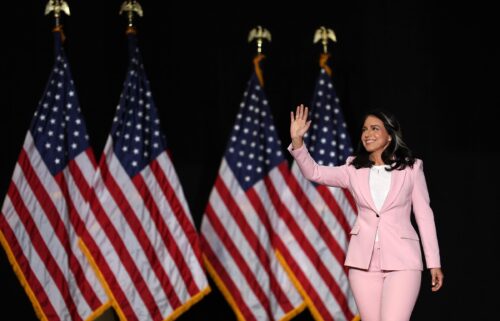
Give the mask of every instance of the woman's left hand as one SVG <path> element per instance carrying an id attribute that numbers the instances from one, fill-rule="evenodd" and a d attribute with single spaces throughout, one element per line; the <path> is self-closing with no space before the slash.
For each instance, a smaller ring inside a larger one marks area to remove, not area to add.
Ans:
<path id="1" fill-rule="evenodd" d="M 431 280 L 432 286 L 431 290 L 434 292 L 438 291 L 443 285 L 444 274 L 443 273 L 441 269 L 442 268 L 431 268 L 430 270 L 431 276 Z"/>

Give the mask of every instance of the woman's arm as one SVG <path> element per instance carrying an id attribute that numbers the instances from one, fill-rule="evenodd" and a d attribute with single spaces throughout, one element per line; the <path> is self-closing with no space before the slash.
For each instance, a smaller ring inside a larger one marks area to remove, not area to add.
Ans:
<path id="1" fill-rule="evenodd" d="M 437 235 L 435 225 L 433 212 L 430 206 L 430 200 L 427 188 L 425 177 L 423 170 L 423 165 L 422 161 L 417 159 L 414 166 L 414 182 L 412 196 L 412 204 L 415 217 L 419 230 L 427 266 L 430 270 L 432 281 L 432 291 L 436 291 L 440 289 L 443 283 L 443 273 L 441 269 L 439 250 Z"/>
<path id="2" fill-rule="evenodd" d="M 320 184 L 338 187 L 347 188 L 349 180 L 347 170 L 347 165 L 335 167 L 318 165 L 310 155 L 303 142 L 303 137 L 309 128 L 311 123 L 312 122 L 307 120 L 308 108 L 301 105 L 296 108 L 296 113 L 291 112 L 291 118 L 290 133 L 292 142 L 288 149 L 296 161 L 301 171 L 305 178 Z"/>

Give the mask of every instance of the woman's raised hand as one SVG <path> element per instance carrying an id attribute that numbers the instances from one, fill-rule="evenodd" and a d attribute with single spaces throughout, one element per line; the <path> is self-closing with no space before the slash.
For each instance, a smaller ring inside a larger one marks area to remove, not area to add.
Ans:
<path id="1" fill-rule="evenodd" d="M 306 133 L 310 126 L 311 122 L 307 120 L 308 114 L 308 107 L 304 107 L 302 104 L 299 106 L 297 106 L 295 114 L 292 110 L 291 115 L 290 134 L 292 141 L 292 149 L 300 148 L 303 143 L 303 137 Z"/>

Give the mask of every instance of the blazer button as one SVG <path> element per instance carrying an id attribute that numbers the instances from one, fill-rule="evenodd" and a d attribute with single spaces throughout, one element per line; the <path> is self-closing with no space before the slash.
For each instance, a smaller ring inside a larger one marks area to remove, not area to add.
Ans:
<path id="1" fill-rule="evenodd" d="M 380 217 L 378 213 L 376 213 L 376 217 Z"/>

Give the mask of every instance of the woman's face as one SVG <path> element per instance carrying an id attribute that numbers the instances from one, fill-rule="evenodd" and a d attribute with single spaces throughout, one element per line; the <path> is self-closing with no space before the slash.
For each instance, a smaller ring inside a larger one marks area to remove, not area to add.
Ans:
<path id="1" fill-rule="evenodd" d="M 370 115 L 366 119 L 362 128 L 361 140 L 364 147 L 369 153 L 382 153 L 385 148 L 390 144 L 391 138 L 384 126 L 383 122 L 378 118 L 374 116 Z"/>

